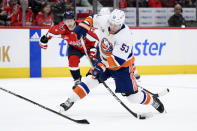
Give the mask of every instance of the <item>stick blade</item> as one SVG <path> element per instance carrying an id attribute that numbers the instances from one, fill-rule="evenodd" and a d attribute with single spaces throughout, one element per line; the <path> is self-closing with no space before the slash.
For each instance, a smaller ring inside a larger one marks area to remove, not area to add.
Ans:
<path id="1" fill-rule="evenodd" d="M 163 96 L 167 94 L 168 92 L 169 94 L 169 89 L 167 87 L 166 89 L 159 93 L 158 96 Z"/>
<path id="2" fill-rule="evenodd" d="M 87 121 L 89 120 L 83 119 L 81 120 L 77 120 L 76 122 L 80 124 L 91 124 Z"/>
<path id="3" fill-rule="evenodd" d="M 142 120 L 147 119 L 153 117 L 153 115 L 150 111 L 149 113 L 146 113 L 140 114 L 138 118 Z"/>

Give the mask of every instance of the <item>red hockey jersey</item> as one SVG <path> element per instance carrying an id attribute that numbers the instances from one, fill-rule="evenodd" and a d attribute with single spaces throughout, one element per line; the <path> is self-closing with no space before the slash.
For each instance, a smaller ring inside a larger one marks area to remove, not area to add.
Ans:
<path id="1" fill-rule="evenodd" d="M 81 40 L 78 40 L 76 35 L 75 32 L 69 30 L 65 24 L 63 23 L 65 22 L 60 22 L 59 24 L 51 27 L 50 28 L 47 34 L 47 36 L 50 40 L 52 37 L 61 38 L 67 41 L 70 47 L 71 46 L 72 46 L 76 48 L 77 49 L 79 49 L 83 54 L 84 52 L 83 48 L 80 41 Z M 87 51 L 88 49 L 89 51 L 90 47 L 96 47 L 97 45 L 96 41 L 90 41 L 89 39 L 85 38 L 84 40 Z M 93 36 L 94 34 L 94 38 L 97 38 L 96 33 L 95 35 L 92 31 L 91 33 Z M 76 24 L 80 23 L 78 22 L 80 21 L 76 21 Z"/>

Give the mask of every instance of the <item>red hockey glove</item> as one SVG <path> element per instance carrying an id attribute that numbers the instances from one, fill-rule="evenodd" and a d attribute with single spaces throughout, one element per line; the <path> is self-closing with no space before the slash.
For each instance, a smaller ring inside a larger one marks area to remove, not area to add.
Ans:
<path id="1" fill-rule="evenodd" d="M 97 49 L 93 47 L 94 48 L 90 48 L 89 53 L 89 55 L 90 59 L 95 60 L 96 60 L 96 57 Z"/>
<path id="2" fill-rule="evenodd" d="M 46 35 L 43 35 L 40 40 L 39 44 L 40 48 L 45 49 L 47 49 L 48 45 L 47 44 L 49 39 L 48 39 Z"/>

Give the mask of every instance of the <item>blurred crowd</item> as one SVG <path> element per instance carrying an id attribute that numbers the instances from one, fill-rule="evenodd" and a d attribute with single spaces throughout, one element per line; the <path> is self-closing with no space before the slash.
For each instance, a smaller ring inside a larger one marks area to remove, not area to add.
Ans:
<path id="1" fill-rule="evenodd" d="M 139 7 L 149 7 L 156 8 L 156 7 L 160 8 L 165 7 L 163 8 L 173 7 L 177 4 L 179 3 L 182 7 L 195 7 L 195 4 L 196 0 L 138 0 Z M 136 6 L 136 0 L 127 0 L 128 6 L 129 7 Z"/>
<path id="2" fill-rule="evenodd" d="M 0 0 L 0 25 L 7 26 L 49 26 L 58 24 L 63 18 L 63 13 L 67 10 L 74 10 L 74 0 Z M 173 7 L 178 3 L 183 7 L 195 7 L 196 1 L 197 0 L 138 0 L 138 4 L 136 4 L 136 0 L 119 0 L 119 8 L 134 7 L 137 5 L 140 7 L 150 7 L 154 8 L 158 7 L 159 8 L 163 7 L 167 8 L 169 7 Z M 89 7 L 93 5 L 93 0 L 75 0 L 75 2 L 76 6 Z M 101 7 L 113 7 L 113 0 L 97 0 L 97 5 Z M 22 15 L 25 14 L 25 16 Z M 25 18 L 25 20 L 22 19 Z"/>
<path id="3" fill-rule="evenodd" d="M 66 10 L 70 10 L 71 6 L 71 2 L 69 0 L 68 2 L 56 0 L 0 0 L 0 25 L 11 26 L 50 26 L 56 24 L 62 20 L 63 14 L 65 11 Z M 23 18 L 25 18 L 25 23 L 23 22 Z M 25 16 L 23 16 L 24 13 L 22 12 L 25 12 Z"/>

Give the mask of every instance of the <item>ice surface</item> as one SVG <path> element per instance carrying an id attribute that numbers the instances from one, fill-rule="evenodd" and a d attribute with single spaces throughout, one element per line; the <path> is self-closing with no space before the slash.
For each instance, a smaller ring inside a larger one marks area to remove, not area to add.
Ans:
<path id="1" fill-rule="evenodd" d="M 99 131 L 104 130 L 118 131 L 122 130 L 139 131 L 145 130 L 152 131 L 197 131 L 197 75 L 164 75 L 158 76 L 141 76 L 141 83 L 143 87 L 153 92 L 158 92 L 165 88 L 170 88 L 170 93 L 160 98 L 160 100 L 164 103 L 167 113 L 165 114 L 159 114 L 150 106 L 137 105 L 128 103 L 125 98 L 118 94 L 118 97 L 132 110 L 139 113 L 150 112 L 154 112 L 154 116 L 152 118 L 145 120 L 139 120 L 135 118 L 117 102 L 111 94 L 101 85 L 91 91 L 88 97 L 74 104 L 74 106 L 63 114 L 75 119 L 86 119 L 92 124 L 86 125 L 77 124 L 64 118 L 52 113 L 37 106 L 14 96 L 0 90 L 0 131 Z M 59 111 L 59 104 L 65 101 L 72 91 L 73 82 L 71 78 L 33 78 L 29 79 L 0 79 L 0 87 L 10 90 L 25 97 L 57 111 Z M 113 79 L 106 82 L 113 91 L 114 89 Z"/>

